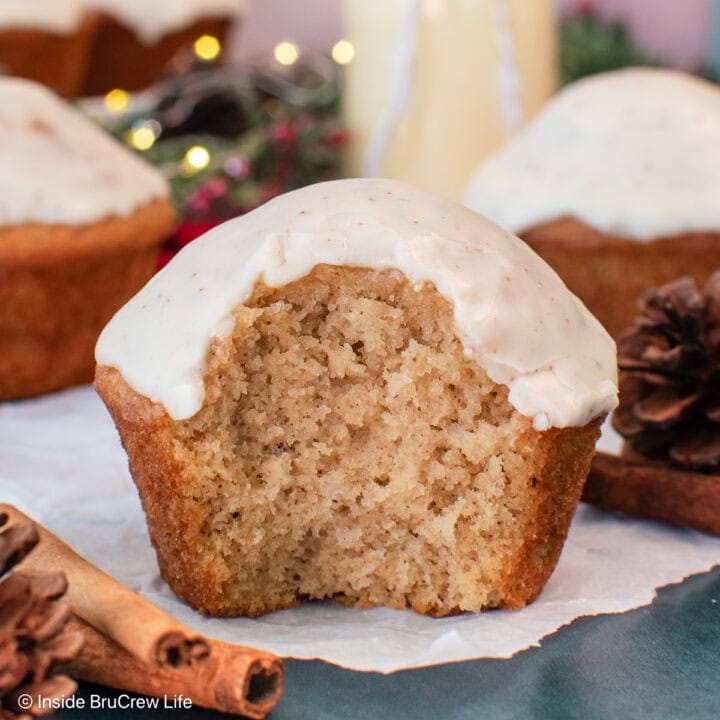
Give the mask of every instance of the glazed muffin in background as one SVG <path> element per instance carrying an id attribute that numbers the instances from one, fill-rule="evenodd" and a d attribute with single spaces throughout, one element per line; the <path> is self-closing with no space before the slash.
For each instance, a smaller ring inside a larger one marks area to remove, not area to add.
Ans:
<path id="1" fill-rule="evenodd" d="M 691 275 L 701 286 L 720 262 L 720 87 L 673 70 L 631 69 L 595 76 L 573 84 L 560 93 L 529 126 L 480 168 L 467 188 L 466 204 L 523 238 L 553 268 L 614 336 L 633 324 L 636 300 L 646 288 L 661 285 L 680 275 Z"/>
<path id="2" fill-rule="evenodd" d="M 117 424 L 143 504 L 162 573 L 178 595 L 203 613 L 222 616 L 259 614 L 327 596 L 360 607 L 384 605 L 438 616 L 493 607 L 520 608 L 535 598 L 556 564 L 589 466 L 602 419 L 616 403 L 615 342 L 557 277 L 525 244 L 468 209 L 396 181 L 366 179 L 323 183 L 292 192 L 216 229 L 188 246 L 112 319 L 98 340 L 96 386 Z"/>
<path id="3" fill-rule="evenodd" d="M 246 8 L 246 0 L 142 0 L 83 0 L 87 10 L 93 14 L 95 27 L 83 90 L 84 95 L 103 94 L 114 88 L 137 90 L 145 88 L 162 77 L 168 63 L 181 48 L 192 45 L 201 35 L 210 35 L 223 41 L 232 25 L 244 16 Z"/>
<path id="4" fill-rule="evenodd" d="M 0 399 L 21 398 L 92 380 L 94 367 L 93 348 L 98 335 L 113 313 L 146 283 L 154 271 L 160 246 L 175 222 L 165 178 L 44 87 L 18 78 L 0 78 L 0 281 Z"/>
<path id="5" fill-rule="evenodd" d="M 93 24 L 85 13 L 82 0 L 1 0 L 0 5 L 0 72 L 37 81 L 66 97 L 73 97 L 78 94 L 83 83 L 88 53 L 92 37 Z"/>

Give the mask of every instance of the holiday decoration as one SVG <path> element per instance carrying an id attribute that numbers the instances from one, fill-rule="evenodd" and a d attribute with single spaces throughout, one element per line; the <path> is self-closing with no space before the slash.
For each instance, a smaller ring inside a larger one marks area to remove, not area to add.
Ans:
<path id="1" fill-rule="evenodd" d="M 700 73 L 708 77 L 720 78 L 720 0 L 686 0 L 682 3 L 675 0 L 558 0 L 558 8 L 564 16 L 592 18 L 594 22 L 586 24 L 589 36 L 582 31 L 573 33 L 570 41 L 579 55 L 593 63 L 604 65 L 603 56 L 606 52 L 612 68 L 623 66 L 629 55 L 640 55 L 642 65 L 649 58 L 656 58 L 664 66 Z M 581 44 L 583 39 L 589 40 L 587 48 Z"/>
<path id="2" fill-rule="evenodd" d="M 582 12 L 562 18 L 561 27 L 561 80 L 564 85 L 596 73 L 620 69 L 631 66 L 651 66 L 660 64 L 634 43 L 625 26 L 618 21 L 608 22 L 601 19 L 594 13 L 592 5 L 587 4 Z"/>
<path id="3" fill-rule="evenodd" d="M 345 116 L 351 139 L 349 166 L 351 174 L 399 178 L 459 200 L 470 176 L 480 162 L 532 117 L 556 89 L 556 19 L 552 0 L 448 0 L 391 0 L 381 3 L 368 3 L 361 0 L 345 0 L 346 29 L 355 54 L 347 69 Z"/>
<path id="4" fill-rule="evenodd" d="M 164 257 L 163 262 L 181 246 L 219 222 L 247 211 L 281 193 L 318 181 L 337 178 L 341 171 L 341 153 L 346 138 L 338 119 L 339 81 L 336 63 L 322 56 L 287 43 L 277 46 L 275 56 L 256 63 L 247 69 L 208 67 L 208 62 L 190 58 L 178 64 L 178 75 L 156 86 L 151 93 L 137 99 L 111 92 L 105 97 L 105 107 L 116 110 L 103 119 L 108 129 L 164 172 L 171 182 L 174 203 L 183 223 Z"/>
<path id="5" fill-rule="evenodd" d="M 82 644 L 82 635 L 65 629 L 71 614 L 69 606 L 60 601 L 66 590 L 67 584 L 63 573 L 26 574 L 19 572 L 12 572 L 0 582 L 0 719 L 8 720 L 33 717 L 48 714 L 58 707 L 59 702 L 75 693 L 76 682 L 57 671 L 57 663 L 69 661 L 78 653 Z M 7 526 L 8 514 L 1 513 L 0 521 L 0 578 L 20 562 L 35 546 L 40 538 L 32 522 L 23 522 Z"/>
<path id="6" fill-rule="evenodd" d="M 691 278 L 682 278 L 645 293 L 641 300 L 641 313 L 634 327 L 619 338 L 620 405 L 613 416 L 613 427 L 625 437 L 628 451 L 653 460 L 661 460 L 693 470 L 714 471 L 720 466 L 720 271 L 713 273 L 701 293 Z"/>

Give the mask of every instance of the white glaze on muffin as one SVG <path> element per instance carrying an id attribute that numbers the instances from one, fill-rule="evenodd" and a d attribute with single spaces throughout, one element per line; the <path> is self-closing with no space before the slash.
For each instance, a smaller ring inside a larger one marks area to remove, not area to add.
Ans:
<path id="1" fill-rule="evenodd" d="M 91 121 L 39 84 L 16 78 L 0 78 L 0 155 L 2 166 L 0 177 L 0 225 L 7 226 L 35 223 L 45 224 L 78 225 L 95 222 L 112 216 L 127 217 L 139 207 L 154 199 L 168 197 L 169 188 L 162 174 L 119 143 Z"/>
<path id="2" fill-rule="evenodd" d="M 70 35 L 78 28 L 83 14 L 82 0 L 1 0 L 0 5 L 0 30 L 39 30 L 61 35 Z"/>
<path id="3" fill-rule="evenodd" d="M 713 84 L 676 71 L 653 69 L 630 69 L 594 76 L 571 85 L 558 95 L 530 125 L 479 169 L 467 188 L 466 204 L 516 234 L 568 215 L 604 233 L 641 241 L 693 232 L 720 230 L 720 90 Z"/>
<path id="4" fill-rule="evenodd" d="M 453 305 L 458 337 L 491 379 L 510 387 L 509 401 L 520 413 L 533 418 L 535 428 L 580 426 L 616 405 L 615 344 L 595 319 L 565 287 L 555 273 L 521 241 L 466 208 L 394 180 L 364 179 L 321 183 L 285 195 L 240 218 L 227 222 L 188 246 L 112 319 L 95 348 L 98 364 L 117 368 L 135 391 L 164 406 L 173 419 L 191 418 L 203 406 L 206 356 L 210 342 L 233 331 L 233 310 L 250 296 L 258 279 L 276 288 L 306 275 L 319 264 L 400 270 L 413 283 L 431 282 Z"/>

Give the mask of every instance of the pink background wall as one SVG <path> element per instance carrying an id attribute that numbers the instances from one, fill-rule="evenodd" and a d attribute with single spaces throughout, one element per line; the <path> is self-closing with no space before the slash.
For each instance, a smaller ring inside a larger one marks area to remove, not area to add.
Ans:
<path id="1" fill-rule="evenodd" d="M 694 69 L 707 59 L 710 33 L 710 0 L 558 0 L 560 9 L 567 12 L 590 4 L 605 18 L 617 18 L 627 22 L 638 42 L 666 62 L 685 68 Z M 326 51 L 342 36 L 341 0 L 250 0 L 250 14 L 238 38 L 233 54 L 240 58 L 270 52 L 277 41 L 288 39 Z M 368 0 L 368 2 L 383 2 L 386 0 Z"/>
<path id="2" fill-rule="evenodd" d="M 342 20 L 341 16 L 342 0 L 249 0 L 250 13 L 238 35 L 235 55 L 241 59 L 270 52 L 276 43 L 282 40 L 289 40 L 321 50 L 328 51 L 336 41 L 342 37 Z M 379 0 L 368 0 L 374 2 Z"/>

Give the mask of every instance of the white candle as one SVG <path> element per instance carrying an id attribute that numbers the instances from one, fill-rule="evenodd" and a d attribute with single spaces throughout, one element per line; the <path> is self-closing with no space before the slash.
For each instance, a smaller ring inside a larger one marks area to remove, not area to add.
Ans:
<path id="1" fill-rule="evenodd" d="M 355 47 L 355 58 L 346 70 L 345 115 L 351 138 L 349 173 L 400 178 L 458 200 L 476 166 L 534 114 L 556 89 L 556 26 L 553 0 L 345 0 L 346 34 Z"/>

